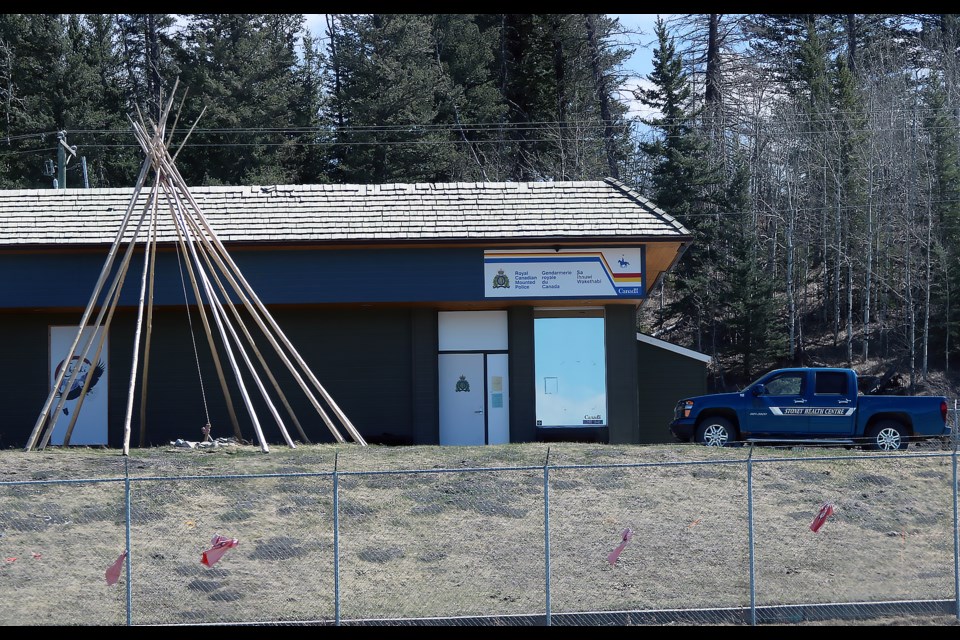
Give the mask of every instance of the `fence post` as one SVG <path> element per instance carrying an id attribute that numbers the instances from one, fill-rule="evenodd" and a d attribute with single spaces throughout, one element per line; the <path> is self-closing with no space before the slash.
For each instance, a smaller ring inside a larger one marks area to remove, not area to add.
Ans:
<path id="1" fill-rule="evenodd" d="M 960 520 L 958 520 L 958 488 L 957 441 L 954 440 L 952 456 L 952 468 L 953 512 L 954 565 L 955 592 L 955 614 L 958 620 L 960 620 L 960 538 L 958 538 L 958 527 L 960 527 Z"/>
<path id="2" fill-rule="evenodd" d="M 549 519 L 549 446 L 548 448 L 544 468 L 543 482 L 544 484 L 544 537 L 545 559 L 545 622 L 546 626 L 551 626 L 551 581 Z"/>
<path id="3" fill-rule="evenodd" d="M 756 626 L 756 584 L 754 546 L 753 507 L 752 476 L 752 456 L 754 449 L 753 444 L 751 444 L 747 462 L 747 488 L 748 512 L 749 565 L 750 601 L 750 612 L 751 626 Z"/>
<path id="4" fill-rule="evenodd" d="M 125 489 L 125 541 L 127 554 L 126 569 L 126 608 L 127 626 L 132 626 L 132 557 L 130 540 L 131 532 L 131 503 L 129 469 L 129 457 L 124 455 Z"/>
<path id="5" fill-rule="evenodd" d="M 338 450 L 335 454 L 335 463 L 333 475 L 333 524 L 334 528 L 333 532 L 334 540 L 334 574 L 335 622 L 336 626 L 340 626 L 340 591 L 339 580 L 340 576 L 339 565 L 339 496 L 338 494 L 339 490 L 338 467 Z"/>

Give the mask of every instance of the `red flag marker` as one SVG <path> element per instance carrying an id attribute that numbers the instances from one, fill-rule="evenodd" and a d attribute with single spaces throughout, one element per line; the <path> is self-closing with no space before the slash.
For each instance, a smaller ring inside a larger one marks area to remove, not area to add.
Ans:
<path id="1" fill-rule="evenodd" d="M 8 563 L 12 563 L 16 561 L 18 559 L 15 557 L 6 557 L 5 560 Z"/>
<path id="2" fill-rule="evenodd" d="M 823 525 L 828 517 L 834 513 L 834 505 L 828 502 L 823 504 L 819 512 L 811 523 L 809 529 L 816 533 Z"/>
<path id="3" fill-rule="evenodd" d="M 39 559 L 42 557 L 40 553 L 32 552 L 31 553 L 32 557 L 35 559 Z"/>
<path id="4" fill-rule="evenodd" d="M 627 528 L 621 533 L 622 541 L 608 556 L 608 561 L 611 565 L 615 564 L 619 556 L 626 546 L 634 534 L 631 529 Z"/>
<path id="5" fill-rule="evenodd" d="M 118 581 L 128 552 L 124 551 L 110 567 L 108 567 L 105 573 L 105 578 L 108 585 L 113 585 Z"/>
<path id="6" fill-rule="evenodd" d="M 216 533 L 211 540 L 211 548 L 204 551 L 201 559 L 201 563 L 208 567 L 212 567 L 229 549 L 237 546 L 240 542 L 235 538 L 227 538 Z"/>

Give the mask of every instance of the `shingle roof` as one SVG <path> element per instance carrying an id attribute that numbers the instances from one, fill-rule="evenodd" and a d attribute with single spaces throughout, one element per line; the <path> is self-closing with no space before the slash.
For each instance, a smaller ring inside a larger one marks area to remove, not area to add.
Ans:
<path id="1" fill-rule="evenodd" d="M 548 239 L 677 240 L 689 240 L 689 230 L 618 180 L 557 182 L 440 183 L 357 185 L 309 184 L 305 185 L 191 187 L 190 193 L 222 242 L 244 243 L 283 242 L 341 242 L 504 240 Z M 48 245 L 88 246 L 113 243 L 135 189 L 131 188 L 0 191 L 0 246 L 21 247 Z M 166 202 L 161 198 L 158 232 L 160 241 L 176 240 Z M 134 222 L 145 207 L 150 190 L 145 186 L 134 209 Z M 131 238 L 132 226 L 124 240 Z"/>

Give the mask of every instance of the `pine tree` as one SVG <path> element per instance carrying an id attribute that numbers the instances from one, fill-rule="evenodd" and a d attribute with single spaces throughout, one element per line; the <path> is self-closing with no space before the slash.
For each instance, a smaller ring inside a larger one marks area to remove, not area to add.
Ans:
<path id="1" fill-rule="evenodd" d="M 189 94 L 179 121 L 191 124 L 203 113 L 203 117 L 191 139 L 194 144 L 179 155 L 178 165 L 186 180 L 192 184 L 284 184 L 296 181 L 301 157 L 296 150 L 301 134 L 294 129 L 310 119 L 303 111 L 316 101 L 305 100 L 297 74 L 298 56 L 297 47 L 303 34 L 303 14 L 194 14 L 180 34 L 175 55 L 181 71 L 180 84 Z"/>
<path id="2" fill-rule="evenodd" d="M 432 128 L 438 112 L 437 95 L 442 92 L 441 70 L 436 63 L 430 15 L 416 14 L 375 14 L 353 15 L 336 15 L 337 29 L 330 36 L 331 69 L 337 71 L 327 75 L 327 86 L 332 95 L 327 119 L 335 124 L 334 178 L 344 182 L 371 183 L 428 181 L 442 179 L 444 168 L 449 168 L 448 132 Z"/>
<path id="3" fill-rule="evenodd" d="M 723 228 L 725 242 L 730 248 L 725 281 L 721 292 L 726 320 L 724 324 L 728 331 L 729 349 L 724 349 L 741 367 L 743 380 L 751 380 L 759 369 L 766 368 L 786 355 L 787 342 L 780 316 L 781 306 L 775 295 L 776 282 L 769 270 L 764 268 L 764 260 L 756 234 L 756 221 L 751 219 L 747 169 L 744 163 L 740 162 L 726 193 L 725 209 L 727 213 Z"/>

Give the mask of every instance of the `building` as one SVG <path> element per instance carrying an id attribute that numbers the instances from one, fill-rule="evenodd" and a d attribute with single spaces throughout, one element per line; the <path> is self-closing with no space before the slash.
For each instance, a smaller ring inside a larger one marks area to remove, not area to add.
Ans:
<path id="1" fill-rule="evenodd" d="M 640 420 L 639 389 L 658 374 L 637 357 L 636 309 L 688 247 L 692 236 L 680 223 L 617 180 L 568 182 L 192 187 L 190 193 L 242 273 L 322 383 L 367 441 L 397 444 L 492 444 L 589 435 L 611 444 L 661 441 L 665 427 Z M 110 252 L 131 247 L 132 227 L 117 236 L 128 208 L 145 208 L 148 194 L 130 189 L 0 190 L 0 326 L 7 350 L 0 385 L 5 418 L 0 427 L 0 447 L 23 446 L 34 427 Z M 148 409 L 134 412 L 133 431 L 143 430 L 147 446 L 179 439 L 197 440 L 208 422 L 213 436 L 230 436 L 230 403 L 217 382 L 218 361 L 198 336 L 199 316 L 172 221 L 161 215 L 157 228 L 158 249 L 151 279 L 150 351 L 146 382 L 131 384 L 145 258 L 143 246 L 133 242 L 130 266 L 101 357 L 86 364 L 96 378 L 69 444 L 119 445 L 129 405 Z M 311 442 L 333 440 L 309 402 L 290 392 L 289 404 Z M 296 390 L 295 378 L 274 363 L 278 388 Z M 242 406 L 236 412 L 244 438 L 253 439 Z M 263 430 L 272 442 L 282 442 L 265 420 Z M 235 392 L 238 384 L 227 375 L 224 387 Z"/>

